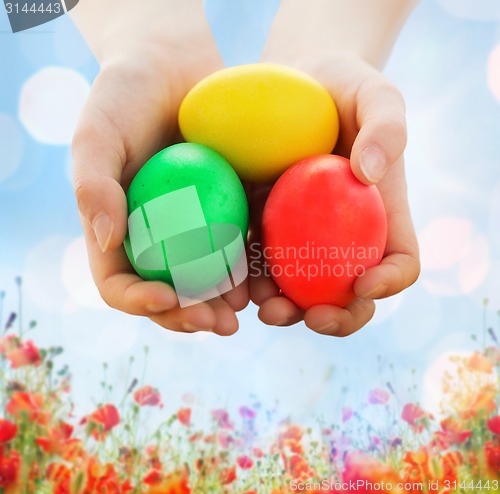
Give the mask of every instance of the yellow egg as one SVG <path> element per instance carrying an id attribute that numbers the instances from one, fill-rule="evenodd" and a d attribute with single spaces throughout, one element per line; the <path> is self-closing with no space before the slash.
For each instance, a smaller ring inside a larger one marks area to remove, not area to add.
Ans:
<path id="1" fill-rule="evenodd" d="M 186 96 L 180 108 L 179 115 L 180 130 L 187 141 L 206 145 L 221 154 L 234 168 L 241 179 L 257 182 L 275 181 L 291 164 L 312 155 L 330 153 L 336 144 L 339 130 L 338 114 L 335 104 L 326 89 L 309 76 L 297 70 L 274 64 L 252 64 L 233 67 L 216 72 L 199 82 Z"/>

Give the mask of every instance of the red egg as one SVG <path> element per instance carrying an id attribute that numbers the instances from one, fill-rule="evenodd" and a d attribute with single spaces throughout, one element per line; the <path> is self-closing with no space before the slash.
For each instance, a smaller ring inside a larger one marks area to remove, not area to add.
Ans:
<path id="1" fill-rule="evenodd" d="M 352 173 L 349 160 L 336 155 L 318 155 L 300 161 L 286 171 L 272 188 L 264 209 L 262 227 L 263 243 L 262 247 L 268 272 L 286 296 L 302 309 L 307 309 L 315 305 L 326 304 L 344 307 L 354 299 L 353 285 L 358 276 L 363 276 L 367 269 L 380 263 L 385 250 L 387 235 L 387 220 L 384 204 L 376 186 L 362 184 Z"/>

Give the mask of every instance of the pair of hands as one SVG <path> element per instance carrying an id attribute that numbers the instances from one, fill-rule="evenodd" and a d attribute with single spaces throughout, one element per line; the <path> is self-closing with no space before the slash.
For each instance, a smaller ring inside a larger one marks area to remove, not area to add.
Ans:
<path id="1" fill-rule="evenodd" d="M 304 313 L 281 293 L 270 277 L 250 277 L 241 285 L 221 297 L 180 309 L 174 289 L 161 282 L 142 281 L 131 268 L 122 245 L 127 229 L 127 205 L 124 191 L 141 166 L 157 151 L 180 140 L 177 124 L 178 109 L 185 94 L 202 78 L 224 67 L 199 1 L 184 10 L 177 1 L 175 21 L 169 31 L 157 20 L 160 12 L 139 7 L 138 16 L 129 16 L 129 23 L 144 23 L 152 27 L 132 40 L 128 34 L 134 26 L 120 19 L 105 31 L 103 50 L 95 50 L 102 65 L 82 114 L 73 141 L 74 187 L 86 240 L 92 274 L 103 299 L 113 308 L 135 315 L 146 316 L 159 325 L 175 331 L 190 332 L 208 330 L 221 335 L 231 335 L 239 329 L 236 312 L 242 310 L 251 300 L 259 306 L 259 318 L 266 324 L 282 326 L 293 324 L 303 319 L 309 328 L 322 334 L 345 336 L 358 330 L 370 320 L 375 310 L 374 299 L 392 296 L 415 282 L 419 272 L 418 249 L 409 211 L 402 154 L 406 144 L 405 105 L 400 93 L 374 68 L 356 55 L 331 53 L 326 49 L 303 62 L 291 59 L 282 49 L 279 32 L 271 32 L 262 61 L 289 64 L 308 72 L 328 89 L 337 105 L 341 124 L 339 141 L 334 153 L 349 157 L 354 174 L 364 183 L 376 183 L 384 201 L 388 217 L 388 242 L 383 262 L 355 282 L 356 299 L 344 309 L 331 306 L 315 306 Z M 250 209 L 250 242 L 259 242 L 262 209 L 271 185 L 247 186 Z M 128 39 L 122 44 L 107 42 L 112 39 Z"/>

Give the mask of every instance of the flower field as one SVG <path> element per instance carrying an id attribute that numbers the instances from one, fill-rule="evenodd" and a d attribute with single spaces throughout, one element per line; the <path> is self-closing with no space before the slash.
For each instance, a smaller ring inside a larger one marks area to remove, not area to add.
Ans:
<path id="1" fill-rule="evenodd" d="M 437 418 L 416 402 L 403 402 L 390 383 L 368 391 L 365 405 L 358 410 L 344 405 L 340 418 L 334 421 L 324 417 L 316 421 L 314 427 L 295 423 L 267 410 L 255 399 L 234 410 L 223 409 L 197 410 L 196 402 L 187 398 L 178 405 L 176 413 L 166 413 L 160 393 L 152 383 L 144 383 L 132 378 L 124 397 L 118 404 L 103 399 L 90 414 L 81 415 L 71 400 L 71 373 L 68 367 L 58 365 L 58 357 L 63 351 L 61 347 L 39 348 L 36 343 L 36 322 L 22 322 L 21 311 L 5 312 L 0 339 L 0 493 L 9 494 L 192 494 L 224 493 L 247 494 L 283 494 L 291 492 L 440 492 L 500 492 L 500 427 L 499 392 L 500 348 L 495 329 L 484 328 L 483 341 L 473 353 L 451 357 L 454 372 L 445 373 L 442 383 L 442 413 Z M 142 430 L 141 417 L 152 413 L 159 415 L 159 425 L 153 432 Z M 374 414 L 385 417 L 381 424 L 369 421 Z M 197 425 L 195 417 L 206 414 L 203 425 Z M 4 294 L 0 293 L 0 310 L 3 304 Z M 18 279 L 20 295 L 23 281 Z"/>

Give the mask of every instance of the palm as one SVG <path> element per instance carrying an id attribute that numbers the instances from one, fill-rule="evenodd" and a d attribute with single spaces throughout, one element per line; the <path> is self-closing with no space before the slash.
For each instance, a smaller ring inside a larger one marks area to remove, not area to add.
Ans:
<path id="1" fill-rule="evenodd" d="M 361 180 L 367 182 L 359 166 L 359 149 L 383 131 L 394 140 L 385 147 L 394 165 L 377 184 L 387 212 L 388 226 L 388 239 L 383 261 L 379 266 L 367 270 L 365 276 L 357 280 L 354 287 L 357 298 L 345 308 L 322 305 L 303 311 L 283 295 L 270 277 L 264 275 L 261 269 L 258 276 L 250 276 L 250 297 L 260 307 L 259 316 L 263 322 L 273 325 L 291 325 L 303 319 L 310 328 L 322 334 L 348 335 L 364 326 L 372 318 L 375 308 L 373 299 L 393 295 L 410 285 L 418 274 L 418 249 L 408 206 L 403 159 L 401 153 L 406 141 L 404 123 L 396 112 L 389 119 L 382 109 L 385 103 L 389 111 L 400 104 L 400 95 L 372 68 L 355 59 L 340 58 L 310 71 L 329 91 L 338 107 L 340 123 L 340 137 L 334 152 L 350 159 L 353 171 Z M 260 229 L 263 205 L 269 191 L 269 186 L 260 186 L 251 190 L 250 198 L 252 223 L 250 242 L 260 243 Z"/>
<path id="2" fill-rule="evenodd" d="M 178 140 L 177 112 L 185 93 L 200 79 L 223 65 L 215 50 L 210 58 L 205 55 L 200 59 L 191 58 L 189 65 L 166 60 L 136 59 L 133 63 L 109 65 L 102 70 L 95 82 L 75 136 L 73 150 L 75 158 L 75 190 L 81 213 L 92 273 L 103 298 L 113 307 L 133 314 L 147 316 L 163 327 L 179 331 L 194 331 L 198 329 L 209 329 L 223 335 L 232 334 L 238 327 L 235 311 L 245 306 L 248 301 L 245 286 L 224 297 L 181 309 L 173 289 L 164 283 L 143 281 L 133 271 L 122 246 L 127 227 L 127 209 L 124 191 L 141 166 L 156 152 Z M 97 208 L 104 209 L 113 221 L 112 233 L 104 253 L 95 233 L 94 222 L 101 212 Z"/>

